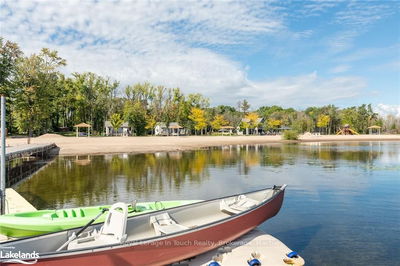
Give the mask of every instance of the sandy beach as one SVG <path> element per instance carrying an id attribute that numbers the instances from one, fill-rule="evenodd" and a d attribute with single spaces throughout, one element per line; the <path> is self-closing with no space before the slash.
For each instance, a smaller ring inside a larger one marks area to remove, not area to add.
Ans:
<path id="1" fill-rule="evenodd" d="M 279 136 L 208 136 L 154 137 L 155 136 L 144 137 L 66 137 L 54 134 L 46 134 L 41 136 L 31 139 L 31 143 L 55 143 L 60 149 L 58 154 L 63 155 L 99 154 L 110 153 L 144 153 L 149 152 L 172 151 L 192 150 L 206 147 L 217 146 L 245 144 L 262 144 L 286 142 Z M 330 135 L 323 135 L 319 136 L 311 135 L 304 135 L 300 137 L 299 142 L 330 142 L 353 141 L 400 141 L 400 135 L 348 135 L 344 136 Z M 27 143 L 27 138 L 7 138 L 7 146 L 13 146 L 22 145 Z"/>

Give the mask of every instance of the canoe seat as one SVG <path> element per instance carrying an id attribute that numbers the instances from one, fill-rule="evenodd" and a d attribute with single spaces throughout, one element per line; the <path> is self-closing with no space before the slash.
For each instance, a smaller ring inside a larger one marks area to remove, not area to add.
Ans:
<path id="1" fill-rule="evenodd" d="M 227 200 L 223 199 L 220 203 L 220 210 L 229 214 L 237 214 L 241 212 L 245 211 L 259 204 L 259 201 L 249 198 L 244 195 L 241 195 L 233 199 Z"/>
<path id="2" fill-rule="evenodd" d="M 95 230 L 89 233 L 82 237 L 79 237 L 68 244 L 68 249 L 75 249 L 103 245 L 123 243 L 127 239 L 126 228 L 128 212 L 127 204 L 120 202 L 112 205 L 109 211 L 105 220 L 104 224 L 99 231 Z"/>
<path id="3" fill-rule="evenodd" d="M 188 227 L 179 224 L 174 220 L 172 218 L 167 212 L 154 216 L 150 216 L 150 222 L 153 226 L 157 236 L 169 234 L 189 229 Z"/>

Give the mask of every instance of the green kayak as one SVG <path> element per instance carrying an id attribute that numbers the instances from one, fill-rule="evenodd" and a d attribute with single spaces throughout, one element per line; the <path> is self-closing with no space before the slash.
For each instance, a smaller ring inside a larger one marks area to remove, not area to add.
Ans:
<path id="1" fill-rule="evenodd" d="M 12 237 L 22 237 L 38 235 L 46 233 L 54 232 L 86 225 L 92 219 L 100 213 L 103 208 L 108 208 L 112 205 L 108 206 L 104 205 L 105 206 L 98 206 L 74 208 L 55 210 L 40 210 L 32 212 L 27 212 L 3 215 L 0 215 L 0 234 Z M 128 204 L 128 215 L 129 217 L 149 212 L 176 207 L 197 202 L 200 200 L 180 200 L 178 201 L 167 201 L 143 202 L 134 204 L 134 206 Z M 95 222 L 96 223 L 104 222 L 106 215 L 104 214 L 98 218 Z"/>

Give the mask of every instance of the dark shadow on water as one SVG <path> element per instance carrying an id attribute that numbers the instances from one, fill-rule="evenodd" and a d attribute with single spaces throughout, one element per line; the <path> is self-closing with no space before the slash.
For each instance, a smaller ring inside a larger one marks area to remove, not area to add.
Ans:
<path id="1" fill-rule="evenodd" d="M 42 206 L 46 206 L 47 209 L 53 209 L 53 206 L 48 206 L 48 202 L 46 202 L 43 198 L 36 194 L 32 193 L 28 191 L 23 191 L 25 192 L 19 192 L 20 195 L 24 198 L 30 203 L 38 209 L 42 209 Z"/>
<path id="2" fill-rule="evenodd" d="M 13 159 L 14 160 L 7 161 L 6 176 L 6 186 L 9 187 L 17 186 L 21 182 L 30 177 L 46 166 L 51 162 L 58 156 L 60 149 L 59 147 L 56 147 L 45 153 L 40 153 L 25 157 Z"/>

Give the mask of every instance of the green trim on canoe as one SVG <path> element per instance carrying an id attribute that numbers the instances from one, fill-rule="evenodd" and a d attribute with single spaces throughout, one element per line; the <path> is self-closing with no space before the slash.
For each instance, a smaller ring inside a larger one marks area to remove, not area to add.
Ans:
<path id="1" fill-rule="evenodd" d="M 31 212 L 27 212 L 3 215 L 0 215 L 0 234 L 12 237 L 22 237 L 38 235 L 78 227 L 85 225 L 93 218 L 100 213 L 103 208 L 108 208 L 112 205 L 105 205 L 103 206 L 98 206 L 52 210 L 42 210 Z M 149 212 L 176 207 L 198 202 L 201 200 L 178 200 L 176 201 L 167 201 L 145 202 L 137 203 L 134 211 L 131 205 L 128 205 L 128 215 L 129 217 Z M 98 218 L 95 223 L 105 222 L 106 213 Z"/>

